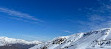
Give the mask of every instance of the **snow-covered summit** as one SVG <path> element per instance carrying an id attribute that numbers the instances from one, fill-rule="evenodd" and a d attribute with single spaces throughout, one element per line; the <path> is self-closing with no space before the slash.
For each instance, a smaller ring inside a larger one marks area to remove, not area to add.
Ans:
<path id="1" fill-rule="evenodd" d="M 105 29 L 101 29 L 94 31 L 92 31 L 84 33 L 79 33 L 67 36 L 64 36 L 55 38 L 52 40 L 42 44 L 37 45 L 31 48 L 28 49 L 102 49 L 100 48 L 107 49 L 111 49 L 111 28 L 103 28 Z"/>
<path id="2" fill-rule="evenodd" d="M 6 45 L 9 44 L 38 44 L 42 42 L 36 41 L 28 41 L 20 39 L 11 38 L 5 37 L 0 37 L 0 46 Z"/>

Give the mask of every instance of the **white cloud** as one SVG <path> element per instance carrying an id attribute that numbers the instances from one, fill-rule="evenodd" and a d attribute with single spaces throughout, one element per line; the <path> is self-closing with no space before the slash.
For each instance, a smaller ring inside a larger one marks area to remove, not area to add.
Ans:
<path id="1" fill-rule="evenodd" d="M 63 32 L 69 33 L 73 33 L 73 32 L 66 30 Z"/>
<path id="2" fill-rule="evenodd" d="M 104 17 L 97 15 L 91 15 L 89 18 L 90 21 L 105 21 L 106 19 Z"/>
<path id="3" fill-rule="evenodd" d="M 99 2 L 101 6 L 100 7 L 88 8 L 86 9 L 89 10 L 86 16 L 88 17 L 88 20 L 86 21 L 82 20 L 84 21 L 80 21 L 81 27 L 87 30 L 94 30 L 98 29 L 111 27 L 111 3 L 110 5 L 111 1 L 109 0 L 106 1 L 108 2 L 104 2 L 104 0 L 100 0 L 97 2 Z"/>
<path id="4" fill-rule="evenodd" d="M 22 19 L 24 21 L 29 21 L 30 20 L 36 22 L 42 22 L 42 21 L 36 18 L 34 17 L 36 16 L 32 16 L 28 14 L 20 12 L 13 10 L 12 10 L 5 8 L 0 8 L 0 12 L 6 13 L 7 14 L 11 16 L 14 16 L 12 17 L 17 19 L 15 20 L 21 20 Z"/>

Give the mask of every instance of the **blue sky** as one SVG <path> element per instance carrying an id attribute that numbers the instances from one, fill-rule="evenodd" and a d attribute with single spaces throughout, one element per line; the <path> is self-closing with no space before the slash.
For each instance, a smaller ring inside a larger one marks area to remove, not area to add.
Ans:
<path id="1" fill-rule="evenodd" d="M 110 0 L 107 1 L 103 0 L 9 0 L 0 0 L 0 36 L 5 36 L 13 38 L 18 38 L 28 40 L 38 40 L 43 41 L 50 40 L 55 37 L 69 35 L 76 33 L 82 32 L 86 32 L 91 30 L 103 28 L 108 27 L 110 27 L 110 16 L 111 12 Z"/>

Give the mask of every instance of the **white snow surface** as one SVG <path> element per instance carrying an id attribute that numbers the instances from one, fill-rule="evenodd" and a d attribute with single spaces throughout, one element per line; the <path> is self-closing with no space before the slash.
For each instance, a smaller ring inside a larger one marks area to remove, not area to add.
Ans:
<path id="1" fill-rule="evenodd" d="M 55 38 L 52 40 L 45 43 L 40 44 L 35 46 L 31 48 L 28 49 L 111 49 L 111 28 L 103 28 L 105 29 L 95 30 L 97 31 L 92 31 L 85 33 L 79 33 L 67 36 L 64 36 Z"/>
<path id="2" fill-rule="evenodd" d="M 39 44 L 43 42 L 35 41 L 28 41 L 20 39 L 11 38 L 5 37 L 0 37 L 0 46 L 2 46 L 10 44 Z"/>

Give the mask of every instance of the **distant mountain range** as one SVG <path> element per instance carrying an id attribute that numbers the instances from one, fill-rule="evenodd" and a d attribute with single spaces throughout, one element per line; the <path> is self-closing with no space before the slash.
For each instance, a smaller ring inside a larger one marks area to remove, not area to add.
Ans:
<path id="1" fill-rule="evenodd" d="M 38 45 L 39 44 L 43 42 L 35 41 L 28 41 L 20 39 L 17 39 L 5 37 L 0 37 L 0 49 L 27 49 L 34 46 L 34 45 Z"/>
<path id="2" fill-rule="evenodd" d="M 111 28 L 103 28 L 105 29 L 95 30 L 97 31 L 92 31 L 85 33 L 79 33 L 67 36 L 58 37 L 50 41 L 40 44 L 33 46 L 35 47 L 28 48 L 31 49 L 111 49 Z"/>

